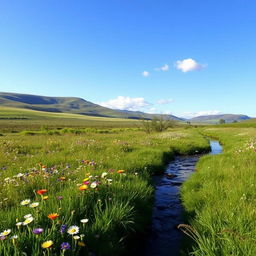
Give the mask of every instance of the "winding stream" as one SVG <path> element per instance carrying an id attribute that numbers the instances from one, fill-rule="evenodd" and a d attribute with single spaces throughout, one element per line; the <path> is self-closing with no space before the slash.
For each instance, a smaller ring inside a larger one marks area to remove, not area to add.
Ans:
<path id="1" fill-rule="evenodd" d="M 201 155 L 196 155 L 194 156 L 178 156 L 168 166 L 164 174 L 154 178 L 155 190 L 155 200 L 153 210 L 151 231 L 146 239 L 145 250 L 139 255 L 152 256 L 178 256 L 179 254 L 183 234 L 175 227 L 184 222 L 182 214 L 183 208 L 180 199 L 180 186 L 190 175 L 195 170 L 195 166 Z M 211 150 L 210 154 L 218 154 L 222 152 L 222 148 L 218 141 L 210 141 Z"/>

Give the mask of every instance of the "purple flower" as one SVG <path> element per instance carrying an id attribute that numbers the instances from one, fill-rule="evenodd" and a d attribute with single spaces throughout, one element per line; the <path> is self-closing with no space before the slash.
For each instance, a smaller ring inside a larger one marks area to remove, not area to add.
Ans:
<path id="1" fill-rule="evenodd" d="M 59 200 L 62 200 L 63 198 L 63 196 L 57 196 L 58 201 Z"/>
<path id="2" fill-rule="evenodd" d="M 5 240 L 6 238 L 6 236 L 0 236 L 0 240 Z"/>
<path id="3" fill-rule="evenodd" d="M 42 228 L 35 228 L 35 230 L 34 228 L 32 232 L 35 234 L 40 234 L 45 230 Z"/>
<path id="4" fill-rule="evenodd" d="M 67 242 L 63 242 L 61 245 L 61 250 L 67 250 L 71 249 L 71 247 L 69 243 Z"/>
<path id="5" fill-rule="evenodd" d="M 65 233 L 66 229 L 67 229 L 67 225 L 61 225 L 60 231 L 62 234 Z"/>

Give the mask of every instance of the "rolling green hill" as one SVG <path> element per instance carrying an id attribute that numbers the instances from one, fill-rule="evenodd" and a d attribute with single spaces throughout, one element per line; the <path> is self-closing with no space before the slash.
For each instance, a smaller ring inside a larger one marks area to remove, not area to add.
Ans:
<path id="1" fill-rule="evenodd" d="M 40 111 L 35 110 L 18 108 L 4 107 L 0 106 L 0 132 L 16 131 L 27 130 L 37 130 L 43 127 L 47 127 L 53 129 L 61 128 L 66 127 L 78 128 L 85 127 L 104 128 L 125 127 L 137 127 L 139 120 L 129 119 L 115 118 L 83 115 L 68 113 L 60 113 Z"/>
<path id="2" fill-rule="evenodd" d="M 246 115 L 232 114 L 222 114 L 218 115 L 214 115 L 200 116 L 190 119 L 189 121 L 194 122 L 199 122 L 210 123 L 214 124 L 219 123 L 220 118 L 221 119 L 224 119 L 226 123 L 231 123 L 235 121 L 239 122 L 242 121 L 250 119 L 251 118 Z"/>
<path id="3" fill-rule="evenodd" d="M 134 119 L 138 119 L 142 118 L 151 119 L 154 115 L 136 111 L 117 110 L 109 109 L 85 100 L 81 98 L 71 97 L 53 97 L 34 95 L 11 93 L 0 92 L 0 106 L 4 107 L 8 107 L 24 109 L 28 109 L 40 111 L 77 114 L 103 117 L 122 118 Z M 166 116 L 167 117 L 176 120 L 181 120 L 183 119 L 170 115 Z"/>

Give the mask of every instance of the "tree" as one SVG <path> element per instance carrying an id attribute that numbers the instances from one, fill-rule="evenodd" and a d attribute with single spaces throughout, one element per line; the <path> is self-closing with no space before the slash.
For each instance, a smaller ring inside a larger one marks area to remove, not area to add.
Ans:
<path id="1" fill-rule="evenodd" d="M 173 127 L 176 125 L 176 121 L 172 119 L 165 118 L 162 116 L 156 116 L 151 120 L 142 120 L 142 126 L 145 132 L 147 133 L 151 133 L 152 131 L 161 132 L 162 132 L 168 129 L 169 128 Z"/>
<path id="2" fill-rule="evenodd" d="M 219 122 L 219 124 L 225 124 L 226 122 L 224 119 L 220 119 Z"/>

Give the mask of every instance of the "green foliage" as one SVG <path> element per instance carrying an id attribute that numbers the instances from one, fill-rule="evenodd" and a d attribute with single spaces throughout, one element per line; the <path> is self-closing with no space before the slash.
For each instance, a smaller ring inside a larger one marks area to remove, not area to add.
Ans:
<path id="1" fill-rule="evenodd" d="M 161 132 L 165 131 L 169 128 L 174 128 L 177 122 L 176 121 L 172 119 L 168 119 L 163 117 L 162 116 L 158 117 L 155 116 L 152 120 L 144 120 L 144 118 L 141 122 L 142 128 L 146 133 L 157 132 Z"/>
<path id="2" fill-rule="evenodd" d="M 195 237 L 196 242 L 193 247 L 193 255 L 197 256 L 214 255 L 226 256 L 227 255 L 242 255 L 252 256 L 256 255 L 256 249 L 255 245 L 256 235 L 255 211 L 256 197 L 256 190 L 255 186 L 256 182 L 256 132 L 254 128 L 240 128 L 210 128 L 202 130 L 204 134 L 220 140 L 224 147 L 224 153 L 215 156 L 209 155 L 202 157 L 197 166 L 197 170 L 184 184 L 182 188 L 182 199 L 186 210 L 189 217 L 188 221 L 192 227 L 192 232 Z"/>
<path id="3" fill-rule="evenodd" d="M 225 124 L 226 122 L 224 119 L 220 119 L 219 122 L 219 124 Z"/>
<path id="4" fill-rule="evenodd" d="M 54 256 L 61 255 L 60 246 L 61 242 L 69 242 L 73 249 L 65 252 L 65 255 L 89 255 L 93 252 L 97 255 L 119 255 L 123 252 L 127 242 L 127 238 L 132 238 L 135 232 L 142 232 L 150 221 L 152 209 L 153 189 L 151 185 L 151 174 L 163 171 L 164 164 L 176 154 L 185 154 L 206 151 L 209 147 L 207 140 L 194 129 L 185 130 L 175 128 L 170 132 L 146 134 L 136 128 L 114 129 L 101 129 L 89 128 L 83 129 L 66 128 L 57 130 L 45 129 L 33 132 L 27 131 L 17 134 L 8 134 L 0 138 L 0 167 L 1 171 L 0 186 L 0 232 L 6 229 L 11 229 L 11 233 L 8 238 L 0 243 L 0 255 L 6 256 L 13 255 L 30 255 L 37 256 L 47 254 Z M 67 233 L 60 235 L 60 224 L 79 226 L 80 230 L 79 234 L 84 234 L 85 238 L 81 238 L 85 243 L 87 247 L 79 247 L 76 241 Z M 32 214 L 34 218 L 33 222 L 27 226 L 16 227 L 16 223 L 24 220 L 25 214 Z M 39 202 L 39 206 L 35 208 L 19 205 L 23 199 L 29 199 L 33 202 Z M 51 240 L 55 243 L 51 249 L 41 249 L 41 243 L 47 240 Z M 44 200 L 35 192 L 40 189 L 47 189 L 48 200 Z M 78 189 L 83 183 L 85 178 L 89 178 L 90 183 L 89 188 L 84 191 Z M 46 215 L 57 212 L 60 216 L 55 221 L 51 221 Z M 33 235 L 32 230 L 39 227 L 45 228 L 41 235 Z M 91 181 L 98 181 L 99 183 L 96 189 L 90 187 Z M 88 217 L 89 222 L 83 225 L 80 220 Z M 13 235 L 19 235 L 16 241 L 9 238 Z M 124 170 L 124 173 L 118 173 L 118 170 Z M 106 177 L 102 177 L 102 173 L 106 173 Z M 62 201 L 56 198 L 62 196 Z M 33 136 L 26 136 L 32 132 Z"/>

